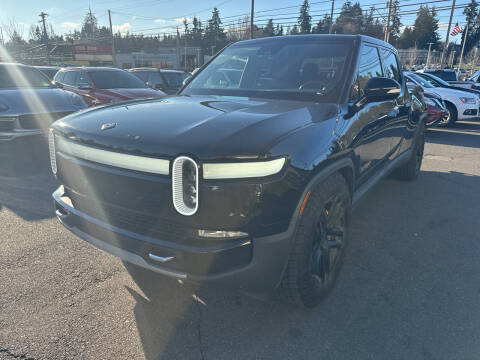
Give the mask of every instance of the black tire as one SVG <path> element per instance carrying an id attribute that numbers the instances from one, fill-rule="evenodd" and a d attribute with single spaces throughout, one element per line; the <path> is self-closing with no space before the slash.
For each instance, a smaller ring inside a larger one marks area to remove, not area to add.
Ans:
<path id="1" fill-rule="evenodd" d="M 417 179 L 419 174 L 423 158 L 425 138 L 425 126 L 422 124 L 419 129 L 412 148 L 412 152 L 411 156 L 407 162 L 402 165 L 394 171 L 394 176 L 400 180 L 409 181 L 413 181 Z"/>
<path id="2" fill-rule="evenodd" d="M 299 307 L 311 308 L 320 303 L 332 290 L 341 267 L 347 244 L 347 228 L 351 205 L 351 196 L 345 179 L 341 174 L 336 173 L 314 187 L 304 209 L 295 234 L 294 244 L 282 282 L 281 286 L 288 300 Z"/>
<path id="3" fill-rule="evenodd" d="M 449 103 L 445 103 L 446 106 L 448 114 L 448 121 L 447 121 L 443 124 L 448 127 L 453 127 L 455 124 L 458 118 L 458 113 L 456 108 L 453 104 Z"/>

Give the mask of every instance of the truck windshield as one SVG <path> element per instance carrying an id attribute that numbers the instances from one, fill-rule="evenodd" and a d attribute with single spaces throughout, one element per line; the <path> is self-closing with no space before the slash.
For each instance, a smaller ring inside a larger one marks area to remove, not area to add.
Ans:
<path id="1" fill-rule="evenodd" d="M 297 37 L 290 39 L 272 39 L 244 44 L 240 43 L 230 46 L 219 55 L 193 79 L 183 92 L 185 94 L 204 94 L 258 97 L 269 97 L 304 100 L 315 100 L 326 97 L 338 97 L 343 85 L 349 56 L 349 48 L 345 42 L 327 42 L 318 38 L 314 40 L 304 40 Z"/>

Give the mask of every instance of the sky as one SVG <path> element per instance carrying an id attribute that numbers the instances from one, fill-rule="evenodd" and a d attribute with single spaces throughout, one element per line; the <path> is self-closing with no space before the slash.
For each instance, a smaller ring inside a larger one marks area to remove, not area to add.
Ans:
<path id="1" fill-rule="evenodd" d="M 204 24 L 210 17 L 212 7 L 217 6 L 224 24 L 228 25 L 249 14 L 251 0 L 78 0 L 74 1 L 56 0 L 0 0 L 0 26 L 4 26 L 13 19 L 24 32 L 23 36 L 27 38 L 31 24 L 37 24 L 40 19 L 38 14 L 43 11 L 48 14 L 47 23 L 52 25 L 57 34 L 67 33 L 76 29 L 80 29 L 83 18 L 90 7 L 93 13 L 97 16 L 99 25 L 108 25 L 108 17 L 107 10 L 111 8 L 114 31 L 137 33 L 161 33 L 174 31 L 177 25 L 182 27 L 182 18 L 190 19 L 194 16 L 200 17 Z M 255 0 L 255 12 L 260 11 L 255 16 L 259 24 L 264 23 L 270 16 L 274 19 L 295 17 L 303 0 Z M 412 25 L 420 2 L 416 0 L 400 0 L 401 11 L 408 11 L 412 14 L 401 16 L 402 23 L 407 26 Z M 331 0 L 310 0 L 312 14 L 314 23 L 325 13 L 330 13 Z M 386 0 L 359 0 L 365 10 L 369 8 L 371 4 L 375 4 L 378 16 L 386 17 Z M 440 26 L 440 36 L 444 39 L 451 10 L 438 10 Z M 440 9 L 450 7 L 453 0 L 424 0 Z M 459 22 L 463 28 L 465 20 L 462 9 L 456 9 L 453 18 L 453 24 Z M 338 12 L 345 0 L 335 0 L 335 12 Z M 282 23 L 294 22 L 296 19 L 285 19 L 277 21 Z M 467 4 L 470 0 L 457 0 L 457 5 Z M 460 35 L 450 40 L 460 42 Z M 266 10 L 285 8 L 273 11 Z"/>

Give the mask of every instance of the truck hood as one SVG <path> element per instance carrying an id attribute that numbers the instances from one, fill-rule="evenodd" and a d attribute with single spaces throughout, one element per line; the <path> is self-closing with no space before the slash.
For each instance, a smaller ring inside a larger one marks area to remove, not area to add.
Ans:
<path id="1" fill-rule="evenodd" d="M 7 116 L 44 113 L 64 112 L 75 111 L 85 108 L 85 105 L 79 106 L 75 106 L 72 101 L 72 97 L 77 95 L 61 89 L 55 88 L 33 88 L 29 89 L 0 89 L 0 116 Z M 2 105 L 8 109 L 1 111 Z"/>
<path id="2" fill-rule="evenodd" d="M 150 156 L 175 156 L 179 154 L 189 154 L 201 159 L 222 159 L 241 156 L 252 157 L 267 156 L 270 148 L 288 134 L 317 122 L 334 117 L 337 113 L 337 105 L 325 103 L 321 104 L 294 101 L 205 96 L 173 96 L 161 99 L 132 102 L 93 109 L 77 115 L 70 115 L 55 123 L 54 128 L 64 136 L 80 142 L 102 148 L 108 148 L 114 151 Z M 106 130 L 100 130 L 103 124 L 110 124 Z"/>

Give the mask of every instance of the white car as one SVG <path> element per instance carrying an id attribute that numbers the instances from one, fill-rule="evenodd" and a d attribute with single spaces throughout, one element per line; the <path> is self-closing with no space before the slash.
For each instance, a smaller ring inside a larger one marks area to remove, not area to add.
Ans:
<path id="1" fill-rule="evenodd" d="M 404 74 L 407 82 L 413 83 L 420 86 L 425 89 L 435 88 L 435 93 L 440 95 L 446 106 L 448 115 L 442 123 L 450 126 L 454 125 L 457 120 L 470 120 L 478 118 L 479 104 L 479 97 L 475 94 L 455 89 L 435 87 L 427 81 L 416 74 L 411 72 L 405 72 Z"/>

